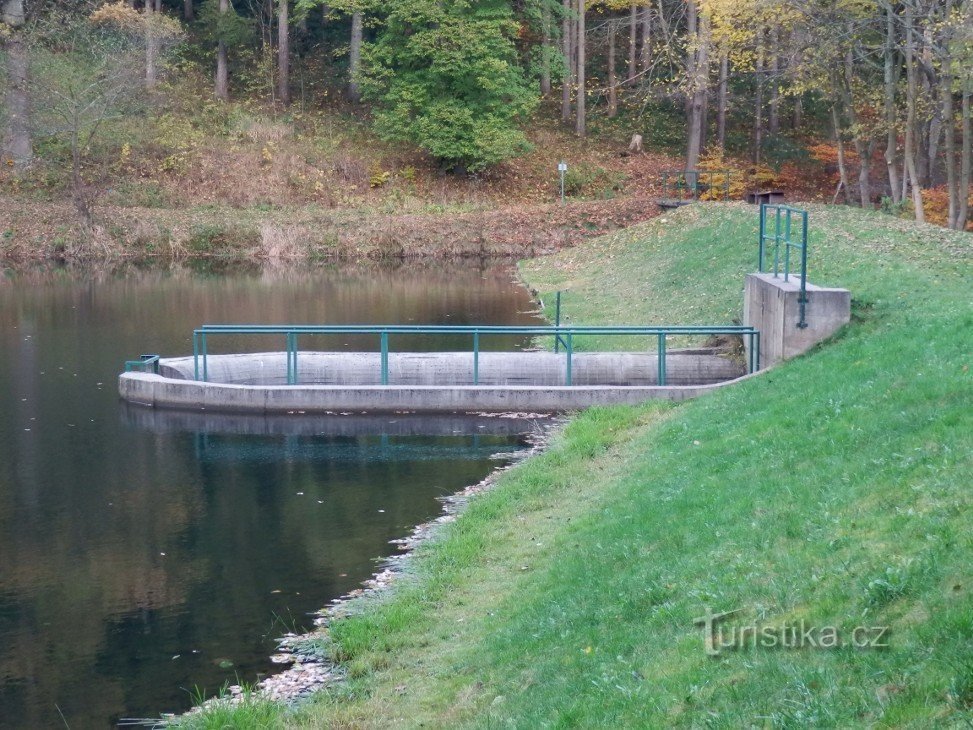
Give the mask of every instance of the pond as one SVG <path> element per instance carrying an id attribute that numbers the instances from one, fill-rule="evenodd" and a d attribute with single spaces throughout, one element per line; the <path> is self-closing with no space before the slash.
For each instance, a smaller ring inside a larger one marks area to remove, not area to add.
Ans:
<path id="1" fill-rule="evenodd" d="M 439 498 L 478 481 L 526 445 L 529 423 L 467 417 L 368 416 L 248 417 L 146 410 L 119 402 L 115 382 L 123 361 L 144 352 L 174 355 L 191 353 L 191 330 L 201 323 L 538 324 L 528 292 L 516 283 L 514 270 L 501 265 L 471 264 L 458 268 L 228 271 L 138 270 L 111 273 L 48 271 L 0 275 L 0 728 L 109 727 L 128 717 L 149 718 L 189 708 L 196 688 L 214 694 L 224 683 L 251 682 L 271 671 L 276 636 L 310 627 L 314 611 L 360 584 L 393 549 L 388 542 L 440 512 Z M 348 340 L 328 346 L 372 350 L 376 344 Z M 427 340 L 401 345 L 436 349 L 453 345 Z M 527 343 L 511 337 L 492 346 L 514 349 Z"/>

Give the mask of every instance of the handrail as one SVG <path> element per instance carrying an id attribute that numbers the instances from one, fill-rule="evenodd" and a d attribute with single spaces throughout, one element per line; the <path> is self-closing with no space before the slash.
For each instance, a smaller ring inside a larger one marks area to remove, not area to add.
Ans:
<path id="1" fill-rule="evenodd" d="M 761 204 L 759 218 L 758 249 L 758 270 L 764 273 L 767 247 L 765 242 L 772 241 L 773 251 L 773 274 L 776 279 L 779 275 L 781 266 L 780 245 L 784 246 L 783 274 L 785 283 L 790 280 L 790 254 L 792 248 L 799 250 L 801 255 L 800 274 L 799 317 L 797 327 L 802 329 L 807 327 L 806 314 L 807 295 L 806 291 L 808 247 L 808 211 L 781 204 Z M 800 221 L 800 241 L 792 240 L 792 217 L 797 217 Z M 774 216 L 773 232 L 768 232 L 767 217 L 772 212 Z"/>
<path id="2" fill-rule="evenodd" d="M 156 354 L 143 354 L 136 360 L 131 360 L 125 361 L 124 368 L 125 372 L 130 372 L 134 370 L 140 370 L 144 372 L 147 367 L 151 367 L 153 373 L 159 374 L 159 367 L 160 355 Z"/>
<path id="3" fill-rule="evenodd" d="M 708 326 L 702 325 L 651 326 L 558 326 L 428 325 L 246 325 L 208 324 L 193 330 L 194 380 L 208 382 L 208 337 L 214 335 L 283 335 L 285 339 L 287 376 L 287 385 L 298 385 L 298 335 L 363 334 L 378 335 L 381 369 L 381 383 L 386 386 L 389 381 L 389 341 L 391 335 L 411 334 L 416 335 L 472 335 L 473 385 L 479 385 L 480 338 L 484 336 L 499 335 L 553 336 L 565 346 L 565 384 L 572 385 L 572 365 L 575 336 L 583 335 L 634 336 L 653 336 L 657 338 L 658 367 L 658 385 L 666 385 L 666 349 L 668 337 L 678 335 L 738 335 L 748 338 L 750 355 L 747 365 L 748 373 L 756 372 L 759 361 L 759 333 L 755 328 L 741 325 Z"/>

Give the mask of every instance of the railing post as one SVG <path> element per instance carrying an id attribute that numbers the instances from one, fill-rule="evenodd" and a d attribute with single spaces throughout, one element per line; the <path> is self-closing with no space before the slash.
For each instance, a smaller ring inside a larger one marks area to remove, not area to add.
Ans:
<path id="1" fill-rule="evenodd" d="M 573 334 L 569 331 L 567 335 L 566 346 L 566 385 L 571 386 L 572 384 L 572 367 L 573 345 Z"/>
<path id="2" fill-rule="evenodd" d="M 561 292 L 559 289 L 556 293 L 555 322 L 555 326 L 559 328 L 561 319 Z M 555 354 L 559 353 L 560 339 L 560 334 L 555 334 Z"/>
<path id="3" fill-rule="evenodd" d="M 292 370 L 291 384 L 295 385 L 298 384 L 299 379 L 298 372 L 298 336 L 296 332 L 292 332 L 290 335 L 291 341 L 291 372 Z"/>
<path id="4" fill-rule="evenodd" d="M 789 279 L 790 250 L 791 248 L 791 224 L 792 212 L 789 208 L 786 212 L 785 221 L 785 248 L 784 281 L 788 283 Z"/>
<path id="5" fill-rule="evenodd" d="M 193 350 L 194 372 L 194 380 L 199 381 L 199 353 L 198 330 L 193 330 Z"/>
<path id="6" fill-rule="evenodd" d="M 662 386 L 666 385 L 666 332 L 658 332 L 658 339 L 657 355 L 658 365 L 658 385 Z"/>
<path id="7" fill-rule="evenodd" d="M 803 211 L 802 222 L 802 237 L 801 266 L 801 286 L 799 303 L 800 305 L 800 319 L 797 326 L 802 329 L 807 327 L 806 316 L 806 312 L 807 296 L 806 291 L 808 235 L 808 215 L 807 211 Z"/>
<path id="8" fill-rule="evenodd" d="M 479 330 L 473 332 L 473 385 L 479 385 Z"/>
<path id="9" fill-rule="evenodd" d="M 758 238 L 758 272 L 764 272 L 765 243 L 766 225 L 765 226 L 766 214 L 766 204 L 760 203 Z"/>
<path id="10" fill-rule="evenodd" d="M 287 385 L 292 385 L 291 356 L 291 333 L 287 332 L 285 334 L 285 369 L 286 375 L 285 377 Z"/>
<path id="11" fill-rule="evenodd" d="M 208 363 L 207 354 L 208 356 L 207 337 L 204 330 L 201 335 L 201 343 L 203 359 L 203 381 L 208 383 Z"/>
<path id="12" fill-rule="evenodd" d="M 779 206 L 777 206 L 775 212 L 775 234 L 774 263 L 774 277 L 777 278 L 779 271 L 779 254 L 781 230 L 781 210 Z"/>
<path id="13" fill-rule="evenodd" d="M 388 385 L 389 380 L 388 365 L 388 332 L 384 330 L 381 334 L 381 385 Z"/>

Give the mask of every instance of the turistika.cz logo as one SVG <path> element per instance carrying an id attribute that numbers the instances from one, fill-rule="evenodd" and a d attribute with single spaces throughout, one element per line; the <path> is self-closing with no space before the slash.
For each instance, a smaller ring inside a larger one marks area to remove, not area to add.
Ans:
<path id="1" fill-rule="evenodd" d="M 725 650 L 783 649 L 837 649 L 848 646 L 858 649 L 883 649 L 888 647 L 890 626 L 856 626 L 850 630 L 832 625 L 816 626 L 810 625 L 802 619 L 795 623 L 787 623 L 780 625 L 751 623 L 747 624 L 726 624 L 728 619 L 742 613 L 743 608 L 715 614 L 708 606 L 704 615 L 693 620 L 695 624 L 703 627 L 705 652 L 711 656 L 718 656 Z"/>

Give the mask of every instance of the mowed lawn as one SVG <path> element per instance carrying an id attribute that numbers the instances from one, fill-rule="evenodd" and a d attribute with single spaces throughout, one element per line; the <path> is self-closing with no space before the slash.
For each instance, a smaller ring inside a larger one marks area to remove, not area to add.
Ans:
<path id="1" fill-rule="evenodd" d="M 973 238 L 856 209 L 811 207 L 810 279 L 817 284 L 848 287 L 853 293 L 853 323 L 830 342 L 767 373 L 689 403 L 589 410 L 574 418 L 546 451 L 511 470 L 420 552 L 397 589 L 380 600 L 361 601 L 359 614 L 336 622 L 318 646 L 344 665 L 349 680 L 292 711 L 249 702 L 235 711 L 203 713 L 190 722 L 199 727 L 453 726 L 516 727 L 895 727 L 970 726 L 973 718 Z M 548 258 L 522 263 L 522 275 L 547 301 L 561 288 L 568 321 L 580 324 L 726 323 L 741 316 L 743 276 L 756 264 L 756 210 L 750 206 L 696 205 Z M 737 611 L 721 627 L 757 626 L 781 637 L 793 625 L 833 631 L 842 646 L 739 646 L 708 655 L 697 618 L 708 612 Z M 886 646 L 854 646 L 852 639 L 870 636 Z"/>

